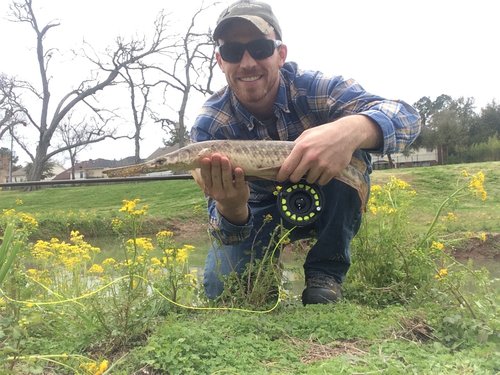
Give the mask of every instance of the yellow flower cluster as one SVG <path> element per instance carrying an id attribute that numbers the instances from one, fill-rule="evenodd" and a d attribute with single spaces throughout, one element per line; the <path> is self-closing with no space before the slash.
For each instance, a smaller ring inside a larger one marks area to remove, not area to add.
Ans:
<path id="1" fill-rule="evenodd" d="M 2 214 L 3 212 L 3 217 L 9 221 L 16 223 L 16 226 L 22 227 L 24 229 L 29 231 L 33 231 L 34 229 L 38 228 L 38 223 L 36 219 L 31 215 L 26 213 L 21 213 L 23 212 L 18 213 L 15 209 L 3 209 Z"/>
<path id="2" fill-rule="evenodd" d="M 442 280 L 448 275 L 448 271 L 447 268 L 442 268 L 440 269 L 439 269 L 437 274 L 434 277 L 438 280 Z"/>
<path id="3" fill-rule="evenodd" d="M 128 251 L 132 251 L 135 249 L 150 252 L 154 250 L 154 247 L 152 243 L 150 238 L 143 237 L 140 237 L 136 238 L 130 239 L 126 241 L 126 247 Z"/>
<path id="4" fill-rule="evenodd" d="M 31 268 L 27 270 L 26 271 L 26 276 L 37 282 L 46 286 L 48 286 L 52 284 L 52 280 L 48 270 L 46 269 L 42 270 Z"/>
<path id="5" fill-rule="evenodd" d="M 89 268 L 88 272 L 90 273 L 97 274 L 102 274 L 104 273 L 104 269 L 101 265 L 95 264 L 94 264 Z"/>
<path id="6" fill-rule="evenodd" d="M 143 205 L 140 209 L 138 206 L 139 202 L 140 204 L 140 199 L 134 199 L 132 200 L 123 200 L 122 202 L 122 206 L 119 211 L 127 214 L 133 216 L 143 216 L 147 213 L 148 207 L 147 205 Z"/>
<path id="7" fill-rule="evenodd" d="M 400 206 L 407 198 L 416 195 L 416 191 L 410 189 L 410 185 L 406 182 L 391 175 L 390 181 L 383 186 L 375 184 L 371 186 L 370 195 L 367 206 L 368 210 L 374 215 L 380 214 L 395 214 Z"/>
<path id="8" fill-rule="evenodd" d="M 477 173 L 473 175 L 472 175 L 468 186 L 470 191 L 475 195 L 481 198 L 484 202 L 487 198 L 487 193 L 484 188 L 485 174 L 481 171 Z"/>
<path id="9" fill-rule="evenodd" d="M 431 249 L 435 250 L 439 250 L 439 251 L 444 249 L 444 244 L 440 242 L 434 241 L 433 240 L 431 247 Z"/>
<path id="10" fill-rule="evenodd" d="M 71 231 L 70 243 L 67 243 L 56 238 L 52 238 L 49 242 L 40 240 L 35 243 L 31 249 L 31 253 L 34 258 L 44 261 L 49 261 L 56 265 L 62 265 L 70 270 L 75 266 L 86 262 L 92 259 L 93 255 L 99 253 L 100 249 L 92 246 L 83 240 L 83 235 L 76 231 Z"/>
<path id="11" fill-rule="evenodd" d="M 448 212 L 446 216 L 442 219 L 445 221 L 450 222 L 456 222 L 457 220 L 458 219 L 456 214 L 452 212 Z"/>
<path id="12" fill-rule="evenodd" d="M 102 375 L 108 369 L 109 365 L 109 364 L 108 360 L 104 360 L 99 363 L 95 362 L 91 362 L 79 365 L 87 374 L 96 375 Z"/>
<path id="13" fill-rule="evenodd" d="M 388 189 L 391 190 L 407 190 L 410 188 L 410 184 L 393 176 L 392 175 L 389 182 L 387 185 Z"/>

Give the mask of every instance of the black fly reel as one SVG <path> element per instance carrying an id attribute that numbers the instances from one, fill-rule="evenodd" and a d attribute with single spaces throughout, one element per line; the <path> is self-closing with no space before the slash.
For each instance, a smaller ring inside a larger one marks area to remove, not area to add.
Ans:
<path id="1" fill-rule="evenodd" d="M 316 221 L 319 217 L 322 211 L 324 201 L 324 197 L 318 185 L 314 184 L 309 184 L 302 181 L 298 183 L 287 183 L 277 187 L 277 202 L 278 210 L 283 219 L 289 223 L 296 226 L 306 226 Z"/>

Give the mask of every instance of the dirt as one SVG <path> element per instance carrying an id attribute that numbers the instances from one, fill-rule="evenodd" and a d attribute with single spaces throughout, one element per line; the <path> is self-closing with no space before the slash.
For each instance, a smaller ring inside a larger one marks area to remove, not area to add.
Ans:
<path id="1" fill-rule="evenodd" d="M 470 259 L 477 260 L 489 260 L 500 261 L 500 233 L 487 233 L 485 241 L 476 237 L 467 239 L 454 246 L 453 251 L 453 255 L 460 260 L 466 260 Z M 171 225 L 172 229 L 178 236 L 178 241 L 190 241 L 199 242 L 201 238 L 205 242 L 207 238 L 207 223 L 203 220 L 193 220 L 186 222 L 180 220 Z"/>
<path id="2" fill-rule="evenodd" d="M 453 253 L 456 258 L 460 260 L 466 260 L 470 259 L 477 260 L 489 260 L 500 261 L 500 233 L 488 233 L 486 236 L 486 240 L 484 241 L 479 238 L 470 238 L 455 246 L 453 250 Z"/>

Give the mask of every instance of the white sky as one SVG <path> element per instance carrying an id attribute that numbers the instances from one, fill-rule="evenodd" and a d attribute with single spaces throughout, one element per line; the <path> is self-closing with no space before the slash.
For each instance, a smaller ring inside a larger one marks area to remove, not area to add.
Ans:
<path id="1" fill-rule="evenodd" d="M 453 97 L 475 97 L 477 110 L 494 100 L 500 102 L 500 56 L 498 49 L 500 34 L 500 2 L 493 0 L 358 0 L 354 1 L 320 0 L 297 1 L 293 0 L 269 0 L 280 22 L 284 41 L 288 46 L 288 60 L 297 62 L 302 69 L 319 70 L 328 75 L 342 75 L 347 78 L 354 78 L 368 91 L 385 97 L 404 100 L 411 104 L 423 96 L 434 98 L 441 94 L 447 94 Z M 112 45 L 117 35 L 150 34 L 152 22 L 160 9 L 164 8 L 176 22 L 174 26 L 182 31 L 199 1 L 145 0 L 32 0 L 39 11 L 39 22 L 44 24 L 52 20 L 60 20 L 61 26 L 51 30 L 47 37 L 47 46 L 56 46 L 63 55 L 50 66 L 53 78 L 53 100 L 57 101 L 75 85 L 85 79 L 87 70 L 75 71 L 75 60 L 69 49 L 79 48 L 83 39 L 100 50 Z M 38 84 L 39 80 L 34 55 L 34 40 L 32 30 L 26 25 L 8 22 L 5 17 L 10 1 L 0 0 L 0 43 L 1 47 L 0 71 Z M 133 154 L 133 140 L 117 142 L 109 141 L 85 150 L 80 158 L 121 158 Z M 147 128 L 140 155 L 145 158 L 161 145 L 163 135 L 152 124 Z M 218 14 L 230 1 L 224 1 L 200 19 L 200 28 L 213 28 Z M 192 123 L 196 115 L 197 103 L 187 116 Z M 20 149 L 14 149 L 22 161 L 28 160 Z M 124 108 L 128 108 L 128 101 L 114 97 Z M 132 122 L 120 124 L 121 129 L 132 129 Z M 10 140 L 0 140 L 0 146 L 9 147 Z M 102 95 L 111 97 L 116 94 L 105 90 Z M 218 74 L 219 87 L 224 83 L 222 75 Z"/>

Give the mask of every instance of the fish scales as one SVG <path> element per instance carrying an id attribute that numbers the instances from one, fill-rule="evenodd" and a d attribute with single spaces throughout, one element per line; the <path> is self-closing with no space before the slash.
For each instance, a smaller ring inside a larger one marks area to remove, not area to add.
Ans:
<path id="1" fill-rule="evenodd" d="M 109 169 L 102 171 L 109 177 L 127 177 L 154 172 L 167 171 L 185 171 L 200 168 L 200 160 L 215 153 L 219 153 L 228 157 L 234 167 L 241 167 L 244 171 L 246 177 L 271 180 L 275 180 L 281 166 L 294 147 L 294 142 L 282 141 L 221 140 L 208 141 L 193 143 L 177 150 L 159 157 L 151 161 L 123 167 Z M 368 185 L 364 177 L 366 170 L 366 164 L 360 159 L 353 157 L 350 163 L 335 179 L 343 182 L 357 190 L 364 210 L 368 194 Z"/>

